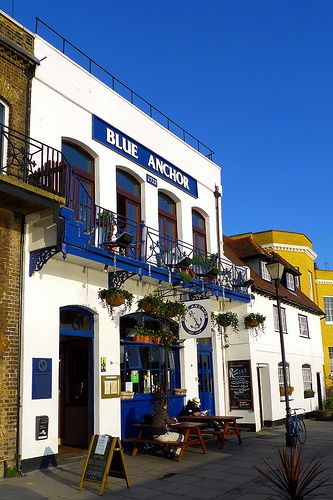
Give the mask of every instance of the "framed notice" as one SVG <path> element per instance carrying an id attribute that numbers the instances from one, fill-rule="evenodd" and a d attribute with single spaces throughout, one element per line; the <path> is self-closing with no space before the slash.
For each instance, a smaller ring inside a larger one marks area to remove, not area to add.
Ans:
<path id="1" fill-rule="evenodd" d="M 102 375 L 101 378 L 101 398 L 103 399 L 120 397 L 120 376 L 118 375 Z"/>
<path id="2" fill-rule="evenodd" d="M 229 388 L 230 410 L 252 410 L 253 408 L 252 386 L 251 369 L 251 364 L 249 360 L 228 361 L 228 378 Z"/>

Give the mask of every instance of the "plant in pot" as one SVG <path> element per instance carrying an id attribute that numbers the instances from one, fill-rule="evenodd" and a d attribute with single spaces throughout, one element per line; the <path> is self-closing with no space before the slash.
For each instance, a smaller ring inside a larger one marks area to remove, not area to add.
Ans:
<path id="1" fill-rule="evenodd" d="M 151 343 L 155 342 L 158 343 L 158 337 L 157 334 L 159 333 L 154 330 L 144 326 L 135 326 L 134 331 L 135 331 L 135 335 L 134 340 L 137 342 Z"/>
<path id="2" fill-rule="evenodd" d="M 124 305 L 124 310 L 126 311 L 130 309 L 132 305 L 133 299 L 133 294 L 124 289 L 114 288 L 108 289 L 102 289 L 98 291 L 98 296 L 102 303 L 103 307 L 107 308 L 111 317 L 113 314 L 113 309 L 122 305 Z"/>
<path id="3" fill-rule="evenodd" d="M 309 398 L 314 396 L 315 395 L 315 391 L 314 391 L 311 389 L 307 389 L 305 390 L 304 391 L 304 398 Z"/>
<path id="4" fill-rule="evenodd" d="M 333 419 L 333 398 L 327 398 L 322 400 L 322 406 L 321 410 L 317 405 L 314 412 L 314 416 L 316 420 L 329 421 Z"/>
<path id="5" fill-rule="evenodd" d="M 229 311 L 226 312 L 220 313 L 216 315 L 214 313 L 213 318 L 213 322 L 214 320 L 215 324 L 222 327 L 223 327 L 225 331 L 230 325 L 234 331 L 238 331 L 238 327 L 239 323 L 238 317 L 236 313 Z"/>
<path id="6" fill-rule="evenodd" d="M 250 313 L 244 317 L 244 324 L 246 329 L 254 328 L 258 328 L 260 326 L 262 329 L 264 323 L 266 319 L 266 317 L 259 313 Z"/>
<path id="7" fill-rule="evenodd" d="M 176 317 L 181 318 L 185 315 L 187 308 L 185 304 L 181 302 L 177 301 L 171 302 L 173 301 L 167 301 L 162 304 L 162 305 L 159 311 L 160 316 L 167 319 L 175 318 Z"/>
<path id="8" fill-rule="evenodd" d="M 97 223 L 100 230 L 102 230 L 103 240 L 106 241 L 110 241 L 112 238 L 114 230 L 115 224 L 114 213 L 108 210 L 104 209 L 98 212 L 97 217 Z"/>
<path id="9" fill-rule="evenodd" d="M 160 309 L 163 304 L 163 301 L 161 297 L 155 294 L 148 294 L 139 300 L 137 304 L 139 310 L 141 310 L 147 313 L 158 313 Z"/>
<path id="10" fill-rule="evenodd" d="M 165 327 L 162 328 L 162 329 L 157 332 L 160 338 L 160 343 L 165 347 L 170 347 L 177 339 L 177 338 L 174 334 L 169 328 Z"/>
<path id="11" fill-rule="evenodd" d="M 181 274 L 180 272 L 181 277 L 181 281 L 186 285 L 187 284 L 191 281 L 192 277 L 192 276 L 189 270 L 182 270 Z"/>

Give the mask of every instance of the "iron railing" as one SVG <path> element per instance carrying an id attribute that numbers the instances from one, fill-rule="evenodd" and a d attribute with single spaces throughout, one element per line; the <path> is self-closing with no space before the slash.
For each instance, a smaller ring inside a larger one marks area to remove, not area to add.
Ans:
<path id="1" fill-rule="evenodd" d="M 158 109 L 144 98 L 134 91 L 95 61 L 70 42 L 48 25 L 36 16 L 35 34 L 40 34 L 42 27 L 46 28 L 46 37 L 51 38 L 51 34 L 56 36 L 60 41 L 60 51 L 72 59 L 91 74 L 95 76 L 127 100 L 133 104 L 179 138 L 212 161 L 214 151 Z M 69 55 L 67 49 L 72 49 Z"/>
<path id="2" fill-rule="evenodd" d="M 209 282 L 231 289 L 241 289 L 247 277 L 245 268 L 235 265 L 228 260 L 219 258 L 216 254 L 212 254 L 181 240 L 162 234 L 157 230 L 146 226 L 144 222 L 134 221 L 96 204 L 71 166 L 61 152 L 53 148 L 2 125 L 0 125 L 0 174 L 15 177 L 26 183 L 63 197 L 67 207 L 73 211 L 74 219 L 81 224 L 81 230 L 90 245 L 116 255 L 120 254 L 130 259 L 166 269 L 170 272 L 179 273 L 185 272 L 189 274 L 190 279 L 200 279 L 204 282 Z"/>

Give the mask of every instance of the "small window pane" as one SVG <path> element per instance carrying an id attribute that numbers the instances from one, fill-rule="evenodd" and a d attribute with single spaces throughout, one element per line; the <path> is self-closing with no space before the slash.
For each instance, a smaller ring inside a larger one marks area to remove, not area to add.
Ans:
<path id="1" fill-rule="evenodd" d="M 192 212 L 192 221 L 193 227 L 200 230 L 204 232 L 205 230 L 205 220 L 203 216 L 196 211 L 194 209 Z"/>
<path id="2" fill-rule="evenodd" d="M 286 273 L 286 284 L 287 288 L 291 290 L 295 290 L 295 285 L 294 276 L 290 273 Z"/>
<path id="3" fill-rule="evenodd" d="M 267 281 L 271 281 L 271 277 L 267 269 L 266 264 L 265 262 L 261 261 L 261 275 L 262 279 L 266 280 Z"/>
<path id="4" fill-rule="evenodd" d="M 169 197 L 163 193 L 159 193 L 158 198 L 158 206 L 159 210 L 161 210 L 170 214 L 176 216 L 176 205 L 174 201 Z"/>
<path id="5" fill-rule="evenodd" d="M 286 309 L 281 307 L 281 313 L 282 325 L 282 329 L 283 333 L 287 333 L 286 311 Z M 278 311 L 277 305 L 276 307 L 274 304 L 273 308 L 274 322 L 274 327 L 275 331 L 279 331 Z"/>
<path id="6" fill-rule="evenodd" d="M 62 145 L 62 151 L 65 157 L 71 166 L 89 173 L 93 175 L 93 161 L 90 155 L 89 155 L 84 151 L 80 148 L 72 144 L 64 143 Z"/>
<path id="7" fill-rule="evenodd" d="M 140 183 L 133 177 L 131 175 L 124 172 L 120 170 L 117 170 L 116 175 L 116 180 L 117 188 L 119 188 L 126 192 L 131 194 L 137 197 L 140 197 Z"/>
<path id="8" fill-rule="evenodd" d="M 298 315 L 299 321 L 299 328 L 300 336 L 309 338 L 308 320 L 306 316 L 302 315 Z"/>

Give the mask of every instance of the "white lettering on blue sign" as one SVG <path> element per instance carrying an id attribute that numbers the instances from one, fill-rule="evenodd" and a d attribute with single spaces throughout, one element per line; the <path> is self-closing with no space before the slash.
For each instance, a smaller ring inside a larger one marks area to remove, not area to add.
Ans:
<path id="1" fill-rule="evenodd" d="M 154 186 L 155 187 L 157 187 L 158 186 L 157 181 L 157 179 L 148 174 L 146 174 L 146 179 L 147 183 L 148 183 Z"/>
<path id="2" fill-rule="evenodd" d="M 138 143 L 114 127 L 93 115 L 93 139 L 101 143 L 128 158 L 151 172 L 176 186 L 194 197 L 198 198 L 197 185 L 197 181 L 192 177 L 144 146 Z M 149 181 L 147 176 L 147 182 L 153 183 Z"/>

